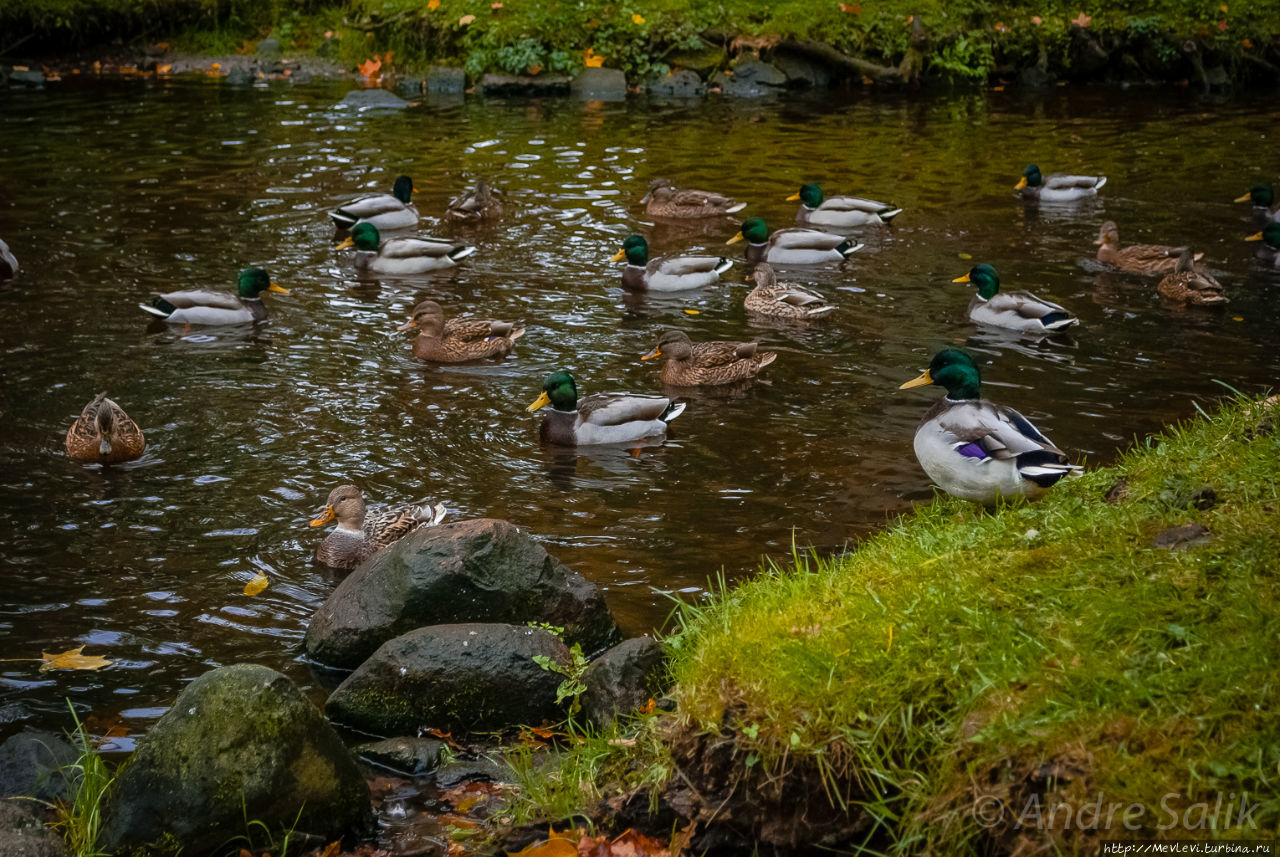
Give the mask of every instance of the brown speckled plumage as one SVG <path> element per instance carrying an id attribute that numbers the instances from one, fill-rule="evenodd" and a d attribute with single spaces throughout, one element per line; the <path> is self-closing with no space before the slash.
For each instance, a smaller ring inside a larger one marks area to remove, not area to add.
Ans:
<path id="1" fill-rule="evenodd" d="M 669 179 L 657 178 L 650 182 L 648 192 L 641 201 L 646 204 L 646 214 L 655 217 L 690 219 L 712 217 L 735 213 L 745 208 L 746 204 L 719 193 L 692 189 L 680 189 L 673 186 Z"/>
<path id="2" fill-rule="evenodd" d="M 1178 257 L 1176 271 L 1165 276 L 1158 285 L 1158 292 L 1166 299 L 1187 305 L 1206 306 L 1224 305 L 1228 300 L 1223 293 L 1223 286 L 1209 274 L 1196 270 L 1191 250 L 1187 249 Z"/>
<path id="3" fill-rule="evenodd" d="M 455 363 L 507 355 L 512 350 L 514 343 L 524 332 L 524 328 L 516 328 L 514 323 L 489 319 L 457 318 L 445 320 L 443 309 L 435 301 L 423 301 L 414 308 L 411 319 L 402 329 L 417 328 L 418 334 L 413 341 L 413 353 L 416 358 L 443 363 Z"/>
<path id="4" fill-rule="evenodd" d="M 1150 275 L 1161 275 L 1174 273 L 1178 265 L 1178 259 L 1186 248 L 1164 245 L 1141 244 L 1120 248 L 1117 224 L 1111 221 L 1102 224 L 1096 244 L 1100 245 L 1096 255 L 1098 261 L 1129 272 Z M 1197 254 L 1193 259 L 1198 260 L 1202 254 Z"/>
<path id="5" fill-rule="evenodd" d="M 443 505 L 409 504 L 384 508 L 367 515 L 361 491 L 353 485 L 341 485 L 331 491 L 321 515 L 311 522 L 311 526 L 319 526 L 336 519 L 340 525 L 329 533 L 316 549 L 316 560 L 333 568 L 351 569 L 384 547 L 388 546 L 422 525 L 434 525 L 444 518 L 445 510 Z"/>
<path id="6" fill-rule="evenodd" d="M 67 432 L 65 443 L 67 455 L 74 460 L 102 464 L 115 464 L 135 460 L 144 453 L 146 445 L 144 435 L 135 422 L 113 401 L 107 398 L 105 392 L 99 394 L 85 406 L 80 415 Z"/>
<path id="7" fill-rule="evenodd" d="M 485 180 L 477 180 L 475 187 L 453 199 L 449 204 L 447 215 L 451 221 L 466 223 L 497 219 L 503 214 L 502 202 L 497 198 L 497 193 Z"/>
<path id="8" fill-rule="evenodd" d="M 758 351 L 758 343 L 716 341 L 692 342 L 686 334 L 677 330 L 668 330 L 662 335 L 654 349 L 643 358 L 648 359 L 662 355 L 667 357 L 661 372 L 662 382 L 675 386 L 711 386 L 731 383 L 756 377 L 762 368 L 776 360 L 776 353 Z"/>

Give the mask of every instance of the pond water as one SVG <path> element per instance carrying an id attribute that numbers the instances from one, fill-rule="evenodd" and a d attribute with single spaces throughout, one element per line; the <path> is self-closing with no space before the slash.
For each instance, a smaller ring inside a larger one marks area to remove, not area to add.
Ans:
<path id="1" fill-rule="evenodd" d="M 796 544 L 838 550 L 933 494 L 911 451 L 913 428 L 940 390 L 897 391 L 943 345 L 965 345 L 982 359 L 987 395 L 1021 409 L 1078 462 L 1108 464 L 1122 447 L 1224 392 L 1218 380 L 1252 392 L 1276 381 L 1279 279 L 1253 263 L 1249 207 L 1231 203 L 1260 175 L 1274 176 L 1279 104 L 1107 89 L 915 97 L 896 94 L 792 97 L 780 102 L 604 103 L 469 99 L 361 116 L 335 106 L 348 84 L 238 89 L 212 82 L 80 82 L 0 95 L 0 232 L 24 266 L 17 280 L 0 285 L 4 383 L 0 524 L 4 569 L 0 656 L 26 659 L 83 645 L 115 662 L 102 672 L 38 672 L 34 661 L 0 664 L 0 722 L 67 726 L 64 700 L 143 733 L 188 680 L 216 665 L 253 660 L 281 670 L 323 697 L 298 645 L 309 618 L 338 580 L 310 559 L 322 534 L 306 525 L 334 485 L 355 480 L 372 502 L 439 498 L 455 517 L 509 518 L 602 588 L 628 634 L 661 626 L 675 597 L 698 597 L 718 571 L 736 581 Z M 841 267 L 791 269 L 785 278 L 813 284 L 840 306 L 828 322 L 807 327 L 753 322 L 742 309 L 746 268 L 736 264 L 720 288 L 653 298 L 623 294 L 611 256 L 630 231 L 644 232 L 657 253 L 700 251 L 742 259 L 731 221 L 684 227 L 648 223 L 637 201 L 657 175 L 738 195 L 774 227 L 790 226 L 796 206 L 783 200 L 807 180 L 905 206 L 892 228 L 860 233 L 868 246 Z M 700 338 L 759 340 L 780 355 L 750 387 L 680 393 L 689 404 L 664 443 L 640 449 L 542 450 L 531 403 L 549 370 L 571 368 L 583 390 L 659 391 L 658 366 L 638 360 L 668 325 Z M 355 280 L 348 251 L 336 251 L 326 210 L 361 193 L 385 191 L 400 172 L 414 176 L 424 230 L 477 244 L 477 255 L 444 275 L 368 283 Z M 1232 298 L 1226 312 L 1180 311 L 1161 305 L 1153 280 L 1105 272 L 1092 261 L 1099 223 L 1118 220 L 1123 242 L 1195 243 Z M 165 328 L 136 308 L 150 292 L 189 287 L 232 288 L 237 268 L 259 263 L 293 294 L 269 296 L 270 322 L 253 330 Z M 416 301 L 430 297 L 456 312 L 520 321 L 528 330 L 510 359 L 446 368 L 415 362 L 401 324 Z M 1007 288 L 1027 288 L 1064 304 L 1083 320 L 1070 339 L 1037 343 L 980 333 L 965 318 L 970 289 L 949 282 L 981 260 L 997 266 Z M 105 389 L 145 430 L 150 448 L 141 462 L 104 471 L 67 460 L 63 434 L 88 399 Z M 1015 199 L 1011 188 L 1028 160 L 1050 170 L 1105 174 L 1110 180 L 1096 204 L 1034 209 Z M 463 232 L 439 221 L 448 199 L 480 176 L 504 190 L 508 215 L 497 225 Z M 271 586 L 253 599 L 240 590 L 260 570 Z"/>

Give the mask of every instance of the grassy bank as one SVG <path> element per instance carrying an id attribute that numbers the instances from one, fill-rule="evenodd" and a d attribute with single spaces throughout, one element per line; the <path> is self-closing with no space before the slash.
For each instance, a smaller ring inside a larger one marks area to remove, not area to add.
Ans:
<path id="1" fill-rule="evenodd" d="M 1031 853 L 1049 845 L 1074 853 L 1098 838 L 1199 837 L 1272 839 L 1280 819 L 1280 534 L 1280 409 L 1240 400 L 1140 444 L 1118 463 L 1057 487 L 1042 501 L 991 511 L 946 499 L 920 509 L 848 555 L 831 559 L 801 556 L 680 615 L 680 632 L 669 641 L 679 718 L 664 728 L 665 748 L 643 739 L 634 763 L 596 764 L 622 789 L 665 768 L 706 799 L 703 823 L 716 823 L 707 804 L 745 802 L 764 820 L 769 802 L 805 816 L 790 833 L 846 848 L 862 843 L 892 853 Z M 550 816 L 565 813 L 565 795 L 544 794 Z"/>
<path id="2" fill-rule="evenodd" d="M 823 58 L 845 75 L 888 80 L 986 80 L 1030 69 L 1067 78 L 1106 78 L 1276 81 L 1280 62 L 1280 0 L 1233 3 L 1161 1 L 1115 5 L 1095 0 L 1044 0 L 1040 2 L 946 2 L 942 0 L 878 0 L 816 3 L 809 0 L 690 0 L 589 0 L 543 3 L 476 0 L 311 0 L 304 2 L 229 0 L 10 0 L 0 6 L 0 50 L 30 34 L 30 46 L 54 50 L 118 38 L 151 41 L 170 39 L 183 48 L 227 51 L 271 34 L 289 51 L 324 51 L 352 65 L 390 49 L 395 65 L 408 70 L 435 62 L 465 66 L 469 73 L 574 73 L 591 57 L 603 57 L 606 67 L 623 69 L 636 82 L 680 66 L 706 70 L 724 67 L 741 52 L 792 50 Z"/>

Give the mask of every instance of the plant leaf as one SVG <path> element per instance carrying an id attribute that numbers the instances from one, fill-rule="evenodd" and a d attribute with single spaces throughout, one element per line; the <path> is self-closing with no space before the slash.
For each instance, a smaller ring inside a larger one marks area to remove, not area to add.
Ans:
<path id="1" fill-rule="evenodd" d="M 86 656 L 82 654 L 83 646 L 62 653 L 52 654 L 42 652 L 41 657 L 43 661 L 39 671 L 43 672 L 53 669 L 89 670 L 96 670 L 112 662 L 101 656 Z"/>
<path id="2" fill-rule="evenodd" d="M 578 857 L 578 849 L 575 844 L 563 838 L 553 838 L 543 842 L 532 844 L 518 852 L 508 852 L 509 857 Z"/>
<path id="3" fill-rule="evenodd" d="M 269 583 L 269 579 L 265 573 L 259 572 L 256 576 L 246 583 L 243 589 L 244 595 L 252 597 L 257 595 L 267 588 Z"/>
<path id="4" fill-rule="evenodd" d="M 473 13 L 460 17 L 458 23 L 464 26 L 469 24 L 475 21 L 476 17 Z"/>

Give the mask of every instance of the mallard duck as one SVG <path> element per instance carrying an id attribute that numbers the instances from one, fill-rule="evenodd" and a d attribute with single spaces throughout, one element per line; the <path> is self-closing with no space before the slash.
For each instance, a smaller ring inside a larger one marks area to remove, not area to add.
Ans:
<path id="1" fill-rule="evenodd" d="M 792 283 L 778 283 L 774 269 L 767 262 L 756 263 L 753 274 L 757 286 L 744 298 L 744 306 L 750 312 L 773 317 L 797 319 L 810 319 L 824 316 L 835 309 L 835 305 L 829 303 L 819 294 Z"/>
<path id="2" fill-rule="evenodd" d="M 1277 201 L 1274 185 L 1267 183 L 1259 183 L 1252 186 L 1249 193 L 1236 198 L 1234 202 L 1251 202 L 1256 219 L 1265 222 L 1275 221 L 1280 222 L 1280 201 Z"/>
<path id="3" fill-rule="evenodd" d="M 337 227 L 348 229 L 361 222 L 368 223 L 382 230 L 410 229 L 418 224 L 419 213 L 411 202 L 414 187 L 410 176 L 400 176 L 395 181 L 392 194 L 373 195 L 357 199 L 331 212 L 330 216 Z"/>
<path id="4" fill-rule="evenodd" d="M 426 300 L 414 307 L 410 320 L 397 330 L 417 328 L 418 333 L 413 342 L 414 357 L 441 363 L 456 363 L 492 357 L 503 357 L 512 350 L 515 341 L 525 332 L 510 322 L 486 319 L 466 318 L 451 318 L 446 321 L 442 307 L 434 301 Z"/>
<path id="5" fill-rule="evenodd" d="M 4 241 L 0 239 L 0 279 L 7 279 L 13 277 L 19 269 L 18 261 Z"/>
<path id="6" fill-rule="evenodd" d="M 1021 179 L 1014 187 L 1024 199 L 1051 202 L 1060 202 L 1073 201 L 1095 196 L 1107 181 L 1106 177 L 1057 174 L 1042 176 L 1039 167 L 1033 164 L 1025 167 Z"/>
<path id="7" fill-rule="evenodd" d="M 641 236 L 633 234 L 623 241 L 623 249 L 610 258 L 610 262 L 616 262 L 626 258 L 627 264 L 622 273 L 622 286 L 635 291 L 674 291 L 706 287 L 717 283 L 720 275 L 732 265 L 731 261 L 723 257 L 705 256 L 666 256 L 649 261 L 647 241 Z"/>
<path id="8" fill-rule="evenodd" d="M 926 413 L 914 436 L 914 451 L 924 471 L 940 487 L 952 496 L 988 504 L 1001 497 L 1036 497 L 1068 475 L 1082 470 L 1070 464 L 1066 456 L 1016 410 L 980 398 L 980 373 L 968 354 L 957 349 L 945 349 L 934 356 L 927 371 L 918 377 L 901 385 L 899 390 L 936 383 L 947 390 L 947 394 Z"/>
<path id="9" fill-rule="evenodd" d="M 420 526 L 435 526 L 445 517 L 446 510 L 443 504 L 407 504 L 376 510 L 372 515 L 366 514 L 366 506 L 360 490 L 353 485 L 345 484 L 335 488 L 329 493 L 324 510 L 309 523 L 311 527 L 322 526 L 336 519 L 339 525 L 327 535 L 317 548 L 315 555 L 320 562 L 333 568 L 350 569 Z"/>
<path id="10" fill-rule="evenodd" d="M 695 343 L 681 330 L 667 330 L 661 336 L 653 349 L 640 358 L 647 361 L 663 355 L 667 358 L 661 371 L 662 382 L 675 386 L 712 386 L 732 383 L 756 377 L 762 368 L 775 361 L 776 352 L 760 352 L 758 342 L 703 341 Z"/>
<path id="11" fill-rule="evenodd" d="M 1262 241 L 1263 245 L 1259 247 L 1255 254 L 1256 258 L 1266 264 L 1280 269 L 1280 223 L 1273 222 L 1268 224 L 1259 232 L 1247 237 L 1246 241 Z"/>
<path id="12" fill-rule="evenodd" d="M 969 318 L 976 323 L 1031 333 L 1051 333 L 1078 323 L 1079 319 L 1072 315 L 1061 306 L 1041 299 L 1028 291 L 1000 292 L 1000 279 L 996 270 L 987 263 L 972 267 L 968 273 L 951 281 L 957 283 L 972 283 L 979 288 L 971 300 L 968 309 Z"/>
<path id="13" fill-rule="evenodd" d="M 718 193 L 692 189 L 677 189 L 668 178 L 655 178 L 650 183 L 641 203 L 646 205 L 646 214 L 656 217 L 694 219 L 726 215 L 741 211 L 748 204 Z"/>
<path id="14" fill-rule="evenodd" d="M 254 267 L 243 269 L 238 274 L 238 294 L 208 290 L 192 290 L 172 292 L 154 296 L 151 303 L 139 303 L 141 309 L 168 322 L 201 325 L 229 325 L 263 322 L 267 317 L 267 311 L 260 296 L 262 292 L 268 291 L 285 294 L 290 292 L 272 282 L 266 270 Z"/>
<path id="15" fill-rule="evenodd" d="M 788 197 L 787 201 L 801 201 L 802 205 L 797 213 L 796 222 L 806 225 L 842 228 L 887 224 L 904 209 L 886 203 L 850 196 L 837 196 L 824 199 L 822 188 L 816 183 L 803 184 L 798 193 Z"/>
<path id="16" fill-rule="evenodd" d="M 1114 266 L 1122 270 L 1147 275 L 1162 275 L 1172 273 L 1177 269 L 1179 258 L 1186 248 L 1163 245 L 1143 244 L 1120 248 L 1117 224 L 1109 220 L 1101 226 L 1099 236 L 1093 244 L 1100 245 L 1097 254 L 1097 260 Z M 1204 254 L 1198 253 L 1193 256 L 1195 261 L 1200 260 Z"/>
<path id="17" fill-rule="evenodd" d="M 675 404 L 667 397 L 653 395 L 614 393 L 598 393 L 579 400 L 575 381 L 566 370 L 550 374 L 544 383 L 541 394 L 526 410 L 533 412 L 551 405 L 540 426 L 541 442 L 565 446 L 629 442 L 664 434 L 668 424 L 682 413 L 685 407 L 684 403 Z"/>
<path id="18" fill-rule="evenodd" d="M 1193 252 L 1186 248 L 1178 259 L 1176 270 L 1162 278 L 1158 285 L 1158 291 L 1164 298 L 1184 304 L 1200 306 L 1216 306 L 1226 304 L 1228 300 L 1223 293 L 1223 286 L 1209 274 L 1195 270 Z"/>
<path id="19" fill-rule="evenodd" d="M 355 225 L 346 239 L 336 249 L 355 246 L 354 265 L 358 274 L 415 275 L 454 266 L 457 262 L 474 254 L 477 249 L 473 246 L 452 243 L 439 239 L 402 237 L 382 240 L 378 229 L 370 223 L 364 222 Z"/>
<path id="20" fill-rule="evenodd" d="M 816 264 L 841 261 L 864 246 L 843 236 L 806 228 L 789 228 L 775 231 L 771 234 L 764 220 L 760 218 L 752 218 L 742 223 L 741 230 L 726 243 L 731 244 L 745 239 L 748 243 L 746 250 L 746 259 L 750 262 L 764 261 L 775 264 Z"/>
<path id="21" fill-rule="evenodd" d="M 138 426 L 117 403 L 108 398 L 105 392 L 99 394 L 85 406 L 80 415 L 67 432 L 65 446 L 68 457 L 80 461 L 105 465 L 127 462 L 139 458 L 145 450 L 146 445 L 144 435 Z"/>
<path id="22" fill-rule="evenodd" d="M 503 214 L 502 202 L 497 198 L 497 191 L 482 179 L 477 181 L 475 187 L 453 199 L 449 204 L 447 216 L 451 221 L 471 223 L 496 219 Z"/>

